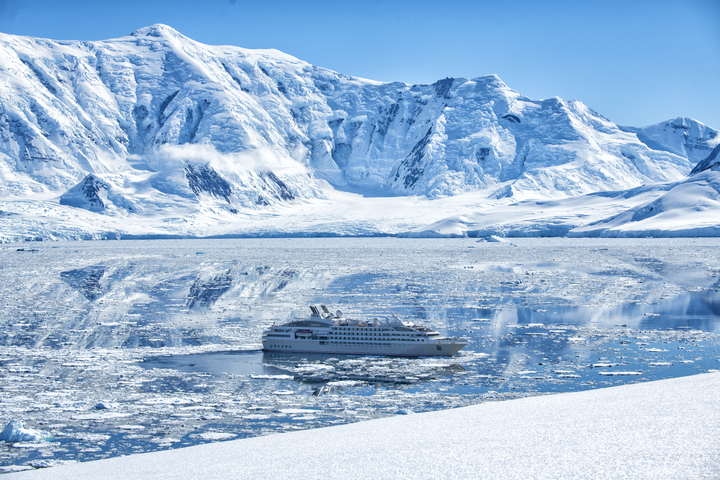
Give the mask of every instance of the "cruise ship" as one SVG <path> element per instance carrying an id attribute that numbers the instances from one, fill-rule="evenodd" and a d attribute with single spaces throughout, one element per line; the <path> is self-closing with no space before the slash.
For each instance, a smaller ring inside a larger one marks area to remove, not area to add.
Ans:
<path id="1" fill-rule="evenodd" d="M 339 310 L 334 314 L 323 304 L 319 310 L 316 306 L 310 305 L 311 314 L 308 320 L 296 320 L 280 325 L 273 325 L 262 333 L 263 352 L 314 353 L 416 357 L 425 356 L 452 356 L 468 344 L 467 340 L 456 337 L 444 337 L 432 328 L 403 322 L 396 315 L 392 314 L 392 320 L 383 322 L 379 320 L 365 321 L 346 319 Z"/>

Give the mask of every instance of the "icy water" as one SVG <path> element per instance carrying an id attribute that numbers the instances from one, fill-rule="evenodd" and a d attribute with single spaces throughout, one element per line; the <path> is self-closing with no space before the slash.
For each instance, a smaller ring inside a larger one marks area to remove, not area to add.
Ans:
<path id="1" fill-rule="evenodd" d="M 478 243 L 474 239 L 424 240 L 386 239 L 314 239 L 130 241 L 6 245 L 0 247 L 0 343 L 0 428 L 15 419 L 47 435 L 42 441 L 0 442 L 0 472 L 22 465 L 44 466 L 343 423 L 400 414 L 409 414 L 540 394 L 573 391 L 694 374 L 720 368 L 720 239 L 513 239 L 511 243 Z M 471 343 L 454 358 L 401 358 L 270 354 L 260 352 L 260 332 L 271 323 L 309 314 L 308 305 L 323 303 L 352 317 L 385 317 L 389 311 L 468 339 Z"/>

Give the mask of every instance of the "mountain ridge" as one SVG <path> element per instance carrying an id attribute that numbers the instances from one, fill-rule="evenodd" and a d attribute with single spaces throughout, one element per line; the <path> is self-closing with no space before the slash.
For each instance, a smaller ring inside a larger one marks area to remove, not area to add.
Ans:
<path id="1" fill-rule="evenodd" d="M 246 215 L 327 201 L 334 190 L 390 198 L 413 196 L 436 199 L 474 194 L 486 201 L 571 198 L 596 192 L 626 190 L 649 184 L 681 181 L 720 142 L 716 130 L 684 117 L 647 127 L 620 127 L 580 102 L 557 99 L 533 100 L 509 88 L 499 77 L 446 78 L 429 85 L 374 82 L 316 67 L 277 50 L 250 50 L 232 46 L 210 46 L 194 41 L 166 25 L 158 24 L 137 29 L 126 37 L 96 42 L 58 41 L 0 34 L 0 92 L 0 196 L 11 202 L 43 200 L 108 216 L 206 216 L 209 222 Z M 89 175 L 96 188 L 83 189 Z"/>

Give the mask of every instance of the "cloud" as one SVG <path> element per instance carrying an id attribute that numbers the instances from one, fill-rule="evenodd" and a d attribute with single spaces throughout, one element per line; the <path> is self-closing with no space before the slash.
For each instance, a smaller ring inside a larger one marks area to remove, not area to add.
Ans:
<path id="1" fill-rule="evenodd" d="M 213 145 L 205 144 L 185 144 L 183 145 L 163 145 L 152 154 L 142 158 L 153 170 L 159 171 L 174 167 L 183 162 L 209 164 L 214 168 L 221 171 L 242 172 L 246 171 L 265 172 L 270 171 L 288 174 L 308 174 L 307 168 L 299 162 L 286 156 L 281 155 L 270 147 L 253 148 L 239 152 L 223 153 L 218 151 Z M 140 157 L 132 156 L 130 160 L 140 160 Z"/>

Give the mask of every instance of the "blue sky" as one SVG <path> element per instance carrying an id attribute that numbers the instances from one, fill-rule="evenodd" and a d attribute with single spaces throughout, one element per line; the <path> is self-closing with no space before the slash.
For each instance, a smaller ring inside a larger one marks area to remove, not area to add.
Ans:
<path id="1" fill-rule="evenodd" d="M 557 97 L 580 100 L 620 125 L 644 126 L 680 116 L 689 116 L 720 130 L 720 0 L 592 1 L 516 1 L 512 0 L 476 1 L 280 0 L 126 0 L 122 1 L 0 0 L 0 32 L 58 39 L 98 40 L 123 36 L 140 27 L 156 23 L 166 23 L 192 39 L 209 44 L 228 44 L 251 48 L 276 48 L 313 64 L 348 74 L 377 80 L 427 84 L 448 76 L 471 78 L 491 73 L 499 75 L 510 87 L 534 99 Z"/>

